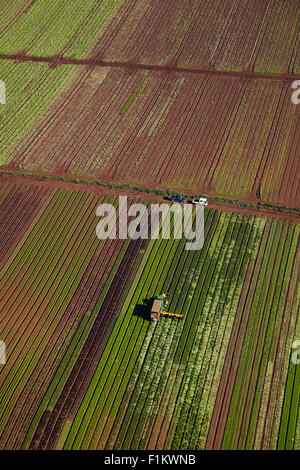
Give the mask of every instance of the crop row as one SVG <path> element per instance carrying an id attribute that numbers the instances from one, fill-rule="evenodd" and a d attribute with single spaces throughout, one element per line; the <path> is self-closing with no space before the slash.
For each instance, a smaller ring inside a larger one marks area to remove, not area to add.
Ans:
<path id="1" fill-rule="evenodd" d="M 296 0 L 285 1 L 249 0 L 245 6 L 245 0 L 212 0 L 208 9 L 205 0 L 192 0 L 187 3 L 180 0 L 167 0 L 158 8 L 150 3 L 142 4 L 136 0 L 105 0 L 101 2 L 94 0 L 77 0 L 70 3 L 64 0 L 55 0 L 49 5 L 46 0 L 30 3 L 12 1 L 9 9 L 4 7 L 1 17 L 1 54 L 12 54 L 24 51 L 32 55 L 47 56 L 62 54 L 71 58 L 98 58 L 114 62 L 136 62 L 144 64 L 172 64 L 187 68 L 213 68 L 219 70 L 253 70 L 265 73 L 299 72 L 297 33 L 299 22 L 298 4 Z"/>
<path id="2" fill-rule="evenodd" d="M 7 55 L 24 51 L 34 56 L 52 56 L 63 52 L 70 57 L 86 57 L 103 30 L 122 4 L 124 0 L 105 0 L 101 2 L 94 0 L 76 0 L 71 4 L 65 0 L 55 0 L 50 4 L 45 0 L 41 0 L 24 6 L 16 13 L 15 3 L 13 0 L 8 14 L 7 10 L 1 16 L 1 46 L 0 53 Z"/>
<path id="3" fill-rule="evenodd" d="M 0 217 L 1 221 L 0 244 L 0 268 L 1 270 L 17 245 L 21 238 L 24 239 L 27 231 L 30 231 L 30 224 L 33 223 L 42 206 L 45 208 L 51 198 L 51 193 L 48 189 L 32 188 L 21 188 L 12 184 L 0 184 Z"/>
<path id="4" fill-rule="evenodd" d="M 164 264 L 163 260 L 168 260 L 168 254 L 174 245 L 179 241 L 165 240 L 150 241 L 122 309 L 123 315 L 118 318 L 116 322 L 91 383 L 72 425 L 65 444 L 66 447 L 86 447 L 90 441 L 92 448 L 98 439 L 100 430 L 105 422 L 111 419 L 118 411 L 119 396 L 122 396 L 125 391 L 149 325 L 148 314 L 144 318 L 143 298 L 150 297 L 155 294 L 157 284 L 163 282 L 167 273 Z M 122 377 L 122 382 L 115 380 L 115 376 Z"/>
<path id="5" fill-rule="evenodd" d="M 70 4 L 64 0 L 54 0 L 50 7 L 46 0 L 32 3 L 24 2 L 20 7 L 15 0 L 9 9 L 4 7 L 1 18 L 1 54 L 14 54 L 21 50 L 32 55 L 49 56 L 61 54 L 71 58 L 98 58 L 114 62 L 136 62 L 144 64 L 173 64 L 183 68 L 213 68 L 219 70 L 252 70 L 264 73 L 299 72 L 297 33 L 299 25 L 299 15 L 297 0 L 283 1 L 252 0 L 245 3 L 245 0 L 214 0 L 210 2 L 210 8 L 206 8 L 205 0 L 193 0 L 188 3 L 177 0 L 167 0 L 158 8 L 150 3 L 141 5 L 137 0 L 106 0 L 101 2 L 77 0 Z"/>
<path id="6" fill-rule="evenodd" d="M 296 314 L 298 307 L 296 292 L 297 288 L 297 263 L 295 256 L 297 250 L 299 234 L 298 226 L 285 223 L 267 221 L 261 238 L 257 258 L 253 258 L 251 271 L 247 273 L 230 341 L 208 438 L 207 446 L 226 449 L 239 448 L 276 448 L 283 396 L 283 385 L 286 381 L 289 352 L 294 334 Z"/>
<path id="7" fill-rule="evenodd" d="M 1 164 L 8 161 L 13 153 L 16 152 L 19 146 L 23 146 L 26 138 L 40 122 L 44 119 L 50 108 L 52 103 L 63 92 L 64 88 L 70 86 L 71 80 L 76 74 L 75 68 L 51 68 L 46 64 L 29 63 L 17 64 L 11 61 L 1 61 L 1 80 L 6 84 L 6 104 L 1 107 L 1 118 L 0 129 L 4 144 L 2 147 L 0 161 Z"/>
<path id="8" fill-rule="evenodd" d="M 100 201 L 113 202 L 113 198 L 96 198 L 88 193 L 59 190 L 53 196 L 32 226 L 24 241 L 22 240 L 1 271 L 0 328 L 1 335 L 7 346 L 7 365 L 1 371 L 1 448 L 20 447 L 46 391 L 49 386 L 57 368 L 63 358 L 74 335 L 78 335 L 81 342 L 89 332 L 94 316 L 89 319 L 88 311 L 92 310 L 105 285 L 122 245 L 111 241 L 103 242 L 97 239 L 95 231 L 96 224 L 95 211 L 96 206 Z M 111 253 L 109 257 L 103 256 L 107 249 Z M 16 428 L 21 431 L 16 433 Z"/>
<path id="9" fill-rule="evenodd" d="M 271 306 L 288 302 L 292 294 L 286 285 L 294 286 L 293 261 L 297 232 L 295 226 L 258 218 L 244 219 L 239 215 L 209 211 L 206 220 L 206 241 L 203 249 L 193 253 L 186 253 L 183 242 L 158 240 L 149 244 L 122 309 L 124 314 L 117 319 L 94 375 L 78 409 L 68 417 L 57 443 L 58 448 L 72 449 L 119 448 L 202 448 L 211 440 L 210 427 L 215 419 L 214 410 L 222 388 L 221 377 L 227 374 L 226 363 L 241 313 L 241 303 L 246 299 L 245 290 L 253 291 L 247 299 L 254 312 L 243 312 L 251 319 L 243 322 L 244 334 L 240 332 L 242 344 L 246 344 L 249 338 L 258 345 L 247 352 L 250 363 L 241 360 L 231 399 L 228 418 L 225 422 L 223 447 L 230 448 L 236 444 L 241 447 L 259 445 L 261 424 L 257 425 L 263 418 L 270 370 L 265 353 L 262 361 L 250 368 L 253 355 L 269 348 L 274 339 L 283 351 L 286 347 L 286 330 L 280 331 L 281 320 Z M 157 325 L 149 324 L 146 307 L 141 307 L 143 299 L 167 289 L 171 297 L 170 310 L 185 313 L 185 320 L 179 323 L 169 319 L 162 319 Z M 277 434 L 276 415 L 271 423 L 263 422 L 265 433 Z M 249 391 L 254 400 L 250 403 L 242 384 L 247 380 L 248 375 L 251 379 Z M 240 436 L 237 443 L 231 444 L 226 437 L 235 425 L 233 436 Z M 292 304 L 287 313 L 289 329 L 293 329 Z M 268 288 L 263 275 L 270 268 L 272 274 Z M 272 391 L 278 390 L 278 380 L 274 371 Z M 259 309 L 257 303 L 262 294 L 265 298 Z M 249 282 L 257 276 L 257 288 Z M 281 381 L 285 380 L 286 372 L 283 367 Z M 275 410 L 273 404 L 268 406 L 268 413 Z M 259 311 L 270 311 L 270 318 Z M 238 413 L 234 406 L 245 407 Z M 243 442 L 244 429 L 249 429 Z M 282 409 L 278 403 L 275 414 Z M 279 362 L 285 356 L 280 351 Z M 244 424 L 238 420 L 244 414 Z M 222 400 L 227 398 L 223 391 Z"/>
<path id="10" fill-rule="evenodd" d="M 164 364 L 163 359 L 159 363 L 162 368 L 163 372 L 159 381 L 143 382 L 141 389 L 141 393 L 138 403 L 142 403 L 142 396 L 154 397 L 154 404 L 142 409 L 139 421 L 139 429 L 128 428 L 128 433 L 122 445 L 127 448 L 130 442 L 130 436 L 134 436 L 133 440 L 130 445 L 135 449 L 139 446 L 153 448 L 195 448 L 197 444 L 197 429 L 201 428 L 203 406 L 199 409 L 199 399 L 204 392 L 205 387 L 208 391 L 212 380 L 217 386 L 219 375 L 213 377 L 215 368 L 215 360 L 219 357 L 217 333 L 221 336 L 220 347 L 222 342 L 222 336 L 225 329 L 229 330 L 234 314 L 228 323 L 228 314 L 223 316 L 224 325 L 220 327 L 218 315 L 214 311 L 220 299 L 220 290 L 226 289 L 226 281 L 221 271 L 227 268 L 229 258 L 233 264 L 239 248 L 237 244 L 234 255 L 228 242 L 233 234 L 237 234 L 240 224 L 233 214 L 231 220 L 223 214 L 219 217 L 215 214 L 206 239 L 207 246 L 193 259 L 187 259 L 186 267 L 188 274 L 188 279 L 183 283 L 183 287 L 180 291 L 180 301 L 184 303 L 186 311 L 186 319 L 182 329 L 171 325 L 173 336 L 163 330 L 164 341 L 160 339 L 157 346 L 151 344 L 155 349 L 153 356 L 161 356 L 161 348 L 164 352 L 167 343 L 169 349 Z M 151 418 L 146 419 L 146 413 L 151 406 Z M 228 337 L 224 341 L 223 347 L 226 352 Z M 214 293 L 216 297 L 216 303 L 214 308 L 212 301 Z M 190 426 L 189 421 L 193 422 L 195 416 L 197 422 Z M 214 350 L 214 360 L 209 358 Z M 137 408 L 135 418 L 140 414 Z M 144 361 L 147 365 L 147 356 Z M 135 421 L 133 417 L 131 424 Z M 190 439 L 193 444 L 189 444 Z"/>
<path id="11" fill-rule="evenodd" d="M 121 449 L 188 448 L 292 448 L 297 446 L 297 422 L 299 387 L 297 369 L 291 362 L 291 342 L 297 336 L 296 321 L 299 304 L 297 284 L 299 226 L 291 223 L 210 210 L 205 212 L 205 243 L 203 249 L 193 252 L 185 250 L 185 240 L 119 241 L 100 242 L 95 235 L 95 207 L 100 202 L 115 202 L 112 196 L 99 197 L 79 191 L 56 190 L 51 192 L 33 186 L 26 188 L 7 184 L 0 187 L 0 213 L 10 232 L 24 215 L 23 227 L 0 271 L 0 335 L 7 345 L 8 361 L 0 373 L 1 448 L 116 448 Z M 170 293 L 170 311 L 184 313 L 185 319 L 180 322 L 165 318 L 156 324 L 149 323 L 149 299 L 163 290 Z M 4 251 L 9 239 L 4 230 L 1 234 Z M 15 217 L 7 216 L 13 206 Z"/>
<path id="12" fill-rule="evenodd" d="M 211 1 L 209 10 L 204 0 L 192 1 L 188 3 L 171 0 L 166 0 L 159 10 L 153 5 L 143 8 L 134 0 L 128 0 L 120 11 L 120 22 L 113 21 L 103 35 L 93 51 L 93 55 L 109 61 L 118 61 L 123 62 L 132 61 L 145 64 L 173 64 L 183 68 L 210 68 L 229 71 L 250 70 L 263 73 L 291 73 L 299 71 L 297 32 L 299 25 L 299 14 L 297 0 L 286 2 L 282 0 L 275 1 L 255 0 L 248 1 L 246 6 L 244 0 L 217 0 Z M 124 44 L 123 48 L 118 47 L 120 43 Z"/>
<path id="13" fill-rule="evenodd" d="M 73 88 L 61 96 L 41 123 L 36 119 L 36 125 L 24 143 L 19 139 L 11 152 L 10 141 L 15 135 L 23 136 L 26 129 L 27 115 L 32 116 L 32 103 L 24 104 L 12 122 L 4 120 L 2 129 L 7 139 L 6 163 L 13 166 L 35 170 L 39 169 L 55 171 L 59 170 L 74 175 L 88 175 L 121 182 L 199 190 L 227 196 L 257 199 L 293 207 L 297 204 L 297 176 L 299 168 L 298 109 L 291 101 L 290 83 L 266 80 L 241 81 L 235 78 L 187 74 L 166 74 L 158 72 L 126 71 L 120 68 L 97 68 L 90 70 L 83 69 L 76 75 L 64 71 L 68 66 L 58 68 L 65 84 L 67 75 L 72 78 Z M 48 93 L 50 75 L 45 75 L 45 97 Z M 11 104 L 11 119 L 17 109 Z M 28 67 L 18 65 L 12 76 L 18 73 L 18 67 Z M 50 74 L 59 74 L 54 68 Z"/>

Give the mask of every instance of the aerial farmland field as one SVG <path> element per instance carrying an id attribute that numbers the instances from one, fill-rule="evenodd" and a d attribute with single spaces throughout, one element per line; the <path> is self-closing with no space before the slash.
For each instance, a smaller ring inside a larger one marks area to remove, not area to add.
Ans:
<path id="1" fill-rule="evenodd" d="M 35 0 L 0 1 L 0 450 L 87 451 L 142 451 L 293 450 L 300 450 L 300 286 L 299 282 L 300 70 L 300 0 L 167 0 L 158 3 L 153 0 Z M 189 246 L 190 235 L 201 238 L 204 243 Z M 159 206 L 162 218 L 152 216 Z M 159 303 L 156 322 L 152 314 Z"/>

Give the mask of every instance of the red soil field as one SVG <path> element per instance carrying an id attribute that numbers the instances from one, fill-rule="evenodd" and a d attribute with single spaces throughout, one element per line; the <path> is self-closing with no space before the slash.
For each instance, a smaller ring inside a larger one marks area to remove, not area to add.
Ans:
<path id="1" fill-rule="evenodd" d="M 89 175 L 108 181 L 143 184 L 148 186 L 181 188 L 245 199 L 255 199 L 295 208 L 298 201 L 300 144 L 298 132 L 299 108 L 291 102 L 291 81 L 254 79 L 250 80 L 229 76 L 216 76 L 196 73 L 131 70 L 120 68 L 96 67 L 92 69 L 82 67 L 73 88 L 64 94 L 52 108 L 46 120 L 38 127 L 5 168 L 20 168 L 34 170 L 44 169 L 63 175 Z"/>
<path id="2" fill-rule="evenodd" d="M 171 64 L 186 68 L 193 67 L 221 70 L 242 70 L 284 72 L 292 73 L 295 69 L 299 70 L 299 44 L 296 32 L 299 26 L 299 3 L 295 0 L 289 2 L 274 0 L 222 0 L 206 1 L 166 0 L 160 8 L 160 15 L 157 11 L 157 2 L 149 0 L 141 1 L 128 0 L 122 7 L 93 50 L 92 56 L 103 60 L 150 64 Z"/>
<path id="3" fill-rule="evenodd" d="M 125 0 L 117 5 L 113 2 L 117 9 L 105 26 L 90 24 L 94 14 L 101 9 L 98 2 L 87 7 L 87 16 L 75 26 L 70 19 L 70 25 L 58 22 L 55 46 L 47 44 L 47 48 L 55 54 L 77 59 L 88 58 L 148 65 L 159 64 L 175 65 L 186 68 L 203 68 L 219 70 L 249 70 L 258 72 L 289 73 L 299 73 L 299 40 L 298 33 L 300 21 L 298 0 L 200 0 L 165 0 L 159 7 L 156 0 Z M 1 26 L 2 54 L 15 54 L 21 50 L 25 51 L 29 55 L 43 55 L 45 37 L 52 25 L 57 19 L 54 11 L 50 11 L 41 26 L 35 24 L 31 31 L 27 25 L 32 23 L 36 9 L 36 2 L 28 0 L 17 6 L 10 7 L 10 11 L 4 10 Z M 86 44 L 87 50 L 78 51 L 71 46 L 79 42 Z M 62 1 L 57 6 L 63 16 L 67 2 Z M 11 41 L 11 30 L 19 34 L 15 41 Z"/>

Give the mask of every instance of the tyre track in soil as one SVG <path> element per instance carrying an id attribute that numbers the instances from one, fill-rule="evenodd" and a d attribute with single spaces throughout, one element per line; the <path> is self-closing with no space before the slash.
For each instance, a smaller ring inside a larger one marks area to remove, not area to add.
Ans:
<path id="1" fill-rule="evenodd" d="M 74 405 L 78 400 L 78 394 L 83 395 L 87 387 L 97 365 L 97 358 L 100 357 L 103 346 L 103 341 L 122 291 L 122 287 L 126 282 L 135 273 L 130 268 L 133 253 L 143 248 L 145 241 L 138 240 L 136 241 L 130 241 L 127 249 L 112 283 L 106 295 L 103 303 L 95 321 L 91 331 L 66 383 L 65 387 L 58 400 L 51 414 L 46 413 L 41 422 L 47 420 L 48 422 L 42 431 L 38 426 L 30 448 L 53 448 L 59 436 L 62 425 L 69 414 L 74 411 Z M 37 436 L 39 442 L 34 443 Z"/>
<path id="2" fill-rule="evenodd" d="M 25 55 L 23 51 L 19 54 L 10 54 L 6 55 L 0 54 L 0 60 L 11 60 L 17 63 L 28 62 L 47 63 L 53 66 L 68 65 L 82 65 L 96 67 L 127 68 L 133 70 L 149 70 L 165 72 L 196 74 L 202 74 L 218 76 L 228 76 L 246 79 L 284 80 L 289 81 L 300 79 L 300 74 L 290 73 L 281 74 L 279 73 L 264 73 L 244 71 L 226 71 L 214 70 L 213 68 L 181 67 L 174 65 L 170 65 L 144 64 L 130 61 L 126 62 L 118 61 L 107 61 L 95 58 L 87 59 L 76 59 L 62 56 L 60 53 L 52 56 L 35 56 Z"/>
<path id="3" fill-rule="evenodd" d="M 166 398 L 168 402 L 166 406 L 166 410 L 164 416 L 157 416 L 155 424 L 152 420 L 152 425 L 151 432 L 148 432 L 147 441 L 147 449 L 163 449 L 163 439 L 167 440 L 173 431 L 175 425 L 177 428 L 177 422 L 175 417 L 178 413 L 175 405 L 180 395 L 181 397 L 182 388 L 186 373 L 186 369 L 184 372 L 180 371 L 182 354 L 181 357 L 172 363 L 176 366 L 176 372 L 173 378 L 168 385 L 169 393 L 166 394 L 167 384 L 165 387 L 165 392 L 160 395 L 163 397 L 161 404 Z M 209 225 L 206 229 L 209 234 L 210 232 L 210 241 L 216 234 L 215 230 L 217 226 L 215 219 L 216 213 L 209 220 Z M 192 305 L 194 305 L 194 310 L 196 311 L 198 307 L 198 303 L 200 299 L 199 294 L 195 290 L 194 292 L 188 308 L 187 315 L 189 315 L 190 310 L 193 309 Z M 205 260 L 207 260 L 208 253 L 207 250 L 202 261 L 198 258 L 196 265 L 202 269 L 205 265 Z M 193 327 L 192 326 L 196 313 L 195 313 L 188 330 Z M 178 352 L 179 345 L 177 343 L 175 350 Z M 156 427 L 160 420 L 161 423 L 157 429 Z M 187 339 L 185 345 L 182 349 L 183 352 L 187 343 Z M 199 273 L 197 282 L 199 282 L 200 277 Z M 194 344 L 194 340 L 192 341 L 191 348 Z M 181 407 L 179 413 L 183 412 Z M 176 341 L 180 341 L 179 337 Z M 219 217 L 216 218 L 219 222 Z M 171 410 L 171 415 L 170 413 L 169 406 Z M 160 433 L 163 429 L 163 434 Z M 194 365 L 191 366 L 193 369 Z"/>

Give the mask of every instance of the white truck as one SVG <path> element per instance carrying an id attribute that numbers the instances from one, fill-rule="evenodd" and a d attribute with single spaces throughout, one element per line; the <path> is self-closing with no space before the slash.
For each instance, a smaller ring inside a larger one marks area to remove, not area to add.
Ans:
<path id="1" fill-rule="evenodd" d="M 201 198 L 193 200 L 192 203 L 195 204 L 199 205 L 206 206 L 208 205 L 208 201 L 207 198 L 201 197 Z"/>

